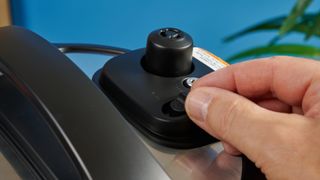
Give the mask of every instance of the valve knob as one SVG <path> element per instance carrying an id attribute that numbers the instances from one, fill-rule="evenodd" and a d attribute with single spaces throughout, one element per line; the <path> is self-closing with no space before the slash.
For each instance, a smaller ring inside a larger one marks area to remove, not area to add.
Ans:
<path id="1" fill-rule="evenodd" d="M 188 74 L 192 72 L 193 67 L 192 62 L 193 40 L 188 34 L 178 29 L 174 28 L 164 28 L 153 31 L 149 35 L 147 41 L 146 53 L 142 61 L 142 64 L 145 70 L 151 73 L 161 76 L 170 77 L 174 77 L 183 76 Z"/>

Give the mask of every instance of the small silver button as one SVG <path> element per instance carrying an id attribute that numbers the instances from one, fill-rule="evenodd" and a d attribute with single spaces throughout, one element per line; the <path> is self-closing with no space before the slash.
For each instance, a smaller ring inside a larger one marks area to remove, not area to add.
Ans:
<path id="1" fill-rule="evenodd" d="M 187 77 L 189 78 L 185 78 L 183 81 L 183 85 L 187 88 L 191 88 L 193 83 L 197 80 L 199 79 L 195 77 Z"/>

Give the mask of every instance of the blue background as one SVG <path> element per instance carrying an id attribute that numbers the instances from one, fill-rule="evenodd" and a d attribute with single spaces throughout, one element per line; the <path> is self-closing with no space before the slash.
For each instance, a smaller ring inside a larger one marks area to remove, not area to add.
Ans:
<path id="1" fill-rule="evenodd" d="M 193 38 L 196 46 L 202 47 L 210 51 L 223 58 L 229 57 L 235 53 L 248 48 L 266 43 L 274 36 L 276 32 L 271 32 L 256 33 L 242 38 L 232 43 L 223 43 L 221 39 L 233 33 L 263 20 L 288 13 L 295 2 L 295 0 L 199 0 L 116 0 L 112 1 L 108 0 L 12 0 L 12 7 L 14 24 L 23 26 L 28 28 L 39 34 L 51 42 L 70 42 L 93 43 L 116 46 L 133 49 L 144 47 L 146 38 L 150 31 L 163 27 L 176 27 L 181 29 L 190 34 Z M 92 55 L 88 56 L 70 55 L 74 62 L 90 76 L 96 70 L 104 63 L 107 58 L 103 56 Z M 299 35 L 292 35 L 281 41 L 288 42 L 297 42 L 302 41 L 303 37 Z M 309 9 L 311 11 L 320 6 L 320 2 L 316 0 Z M 315 44 L 314 39 L 308 43 Z"/>

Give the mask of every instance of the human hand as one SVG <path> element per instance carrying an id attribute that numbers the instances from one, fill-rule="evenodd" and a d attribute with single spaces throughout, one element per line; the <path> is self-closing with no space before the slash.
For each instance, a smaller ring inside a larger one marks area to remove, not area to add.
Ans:
<path id="1" fill-rule="evenodd" d="M 226 152 L 233 154 L 243 153 L 261 169 L 268 179 L 320 179 L 320 81 L 320 62 L 299 58 L 281 56 L 245 62 L 230 66 L 212 73 L 196 81 L 186 100 L 186 110 L 191 119 L 199 126 L 209 133 L 222 141 Z"/>

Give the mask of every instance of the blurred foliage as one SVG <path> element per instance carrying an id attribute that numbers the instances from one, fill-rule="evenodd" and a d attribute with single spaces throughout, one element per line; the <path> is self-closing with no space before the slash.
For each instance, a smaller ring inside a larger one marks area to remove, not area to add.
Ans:
<path id="1" fill-rule="evenodd" d="M 229 58 L 229 62 L 238 59 L 240 59 L 248 57 L 264 55 L 275 55 L 273 54 L 282 55 L 289 55 L 307 57 L 311 58 L 316 57 L 320 57 L 320 48 L 313 46 L 297 44 L 281 44 L 277 45 L 263 46 L 250 49 L 237 54 Z"/>
<path id="2" fill-rule="evenodd" d="M 280 39 L 293 32 L 300 33 L 304 35 L 306 41 L 313 37 L 320 38 L 320 11 L 313 13 L 306 13 L 306 9 L 309 7 L 313 0 L 297 0 L 297 1 L 291 11 L 287 16 L 276 17 L 257 24 L 229 36 L 224 39 L 225 42 L 230 42 L 235 40 L 246 35 L 257 32 L 274 30 L 278 31 L 277 35 L 266 45 L 249 49 L 234 55 L 227 60 L 231 63 L 235 61 L 235 60 L 252 57 L 257 57 L 267 55 L 290 55 L 306 57 L 313 58 L 320 58 L 320 48 L 314 46 L 299 44 L 277 44 Z"/>

